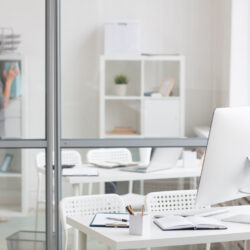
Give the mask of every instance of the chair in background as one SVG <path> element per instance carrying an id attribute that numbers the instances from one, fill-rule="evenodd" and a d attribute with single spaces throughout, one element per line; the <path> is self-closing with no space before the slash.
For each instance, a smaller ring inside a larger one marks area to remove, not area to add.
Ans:
<path id="1" fill-rule="evenodd" d="M 71 227 L 66 222 L 66 217 L 69 216 L 94 215 L 99 212 L 107 212 L 112 213 L 125 212 L 125 205 L 123 199 L 119 195 L 115 194 L 106 194 L 102 195 L 92 195 L 80 196 L 68 197 L 61 200 L 59 208 L 61 222 L 62 224 L 62 229 L 64 233 L 64 239 L 63 250 L 67 250 L 68 238 L 68 231 Z"/>
<path id="2" fill-rule="evenodd" d="M 197 190 L 178 190 L 176 191 L 172 191 L 154 192 L 147 194 L 146 197 L 145 201 L 146 205 L 146 211 L 149 213 L 159 212 L 180 211 L 186 211 L 190 210 L 195 209 L 195 203 L 197 194 Z M 210 243 L 206 244 L 206 250 L 210 249 Z"/>
<path id="3" fill-rule="evenodd" d="M 45 169 L 46 161 L 45 152 L 41 152 L 36 155 L 37 177 L 38 175 L 37 188 L 37 193 L 36 208 L 36 212 L 35 227 L 37 230 L 38 224 L 38 216 L 40 205 L 41 204 L 45 204 L 45 200 L 42 196 L 42 190 L 43 180 L 45 177 Z M 82 163 L 81 156 L 79 152 L 78 151 L 70 150 L 63 150 L 62 153 L 62 161 L 61 159 L 62 164 L 69 165 L 81 165 Z"/>
<path id="4" fill-rule="evenodd" d="M 112 148 L 110 149 L 97 149 L 89 150 L 87 154 L 87 161 L 91 163 L 92 162 L 123 162 L 125 163 L 132 162 L 132 156 L 130 151 L 126 148 Z M 120 196 L 123 198 L 126 205 L 132 205 L 134 209 L 140 209 L 141 207 L 144 203 L 144 195 L 137 194 L 133 193 L 133 181 L 129 181 L 128 192 L 127 194 Z"/>

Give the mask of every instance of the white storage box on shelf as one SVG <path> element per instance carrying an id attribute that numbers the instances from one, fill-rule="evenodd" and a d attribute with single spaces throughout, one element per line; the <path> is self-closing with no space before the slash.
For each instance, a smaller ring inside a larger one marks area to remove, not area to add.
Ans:
<path id="1" fill-rule="evenodd" d="M 140 50 L 140 22 L 138 21 L 109 21 L 104 24 L 104 54 L 110 56 L 110 55 L 114 56 L 119 55 L 140 55 L 141 51 Z"/>

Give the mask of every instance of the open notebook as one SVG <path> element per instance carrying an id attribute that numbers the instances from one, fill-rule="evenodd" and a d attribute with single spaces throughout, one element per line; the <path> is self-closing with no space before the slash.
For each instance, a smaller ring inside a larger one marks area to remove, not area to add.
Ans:
<path id="1" fill-rule="evenodd" d="M 181 230 L 190 229 L 194 230 L 211 229 L 227 229 L 227 227 L 221 223 L 221 222 L 216 219 L 212 218 L 206 218 L 198 216 L 193 216 L 185 217 L 172 215 L 168 215 L 164 217 L 159 219 L 154 220 L 154 223 L 159 226 L 162 230 Z"/>

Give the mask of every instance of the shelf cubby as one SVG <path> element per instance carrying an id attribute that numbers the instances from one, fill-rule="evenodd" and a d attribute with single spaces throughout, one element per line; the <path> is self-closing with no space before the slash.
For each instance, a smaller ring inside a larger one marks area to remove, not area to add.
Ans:
<path id="1" fill-rule="evenodd" d="M 106 102 L 106 108 L 105 129 L 105 135 L 108 136 L 117 136 L 117 134 L 111 132 L 116 128 L 119 127 L 131 127 L 131 134 L 121 134 L 124 136 L 138 136 L 141 134 L 140 115 L 140 102 L 135 100 L 132 100 L 128 102 L 123 100 L 116 101 L 112 100 L 110 100 Z"/>
<path id="2" fill-rule="evenodd" d="M 115 77 L 116 76 L 121 74 L 127 76 L 128 80 L 127 89 L 127 95 L 130 96 L 140 96 L 141 88 L 140 89 L 141 77 L 141 62 L 139 61 L 118 61 L 112 60 L 106 62 L 105 71 L 105 95 L 109 95 L 116 96 L 114 79 Z"/>
<path id="3" fill-rule="evenodd" d="M 179 92 L 180 86 L 180 62 L 178 61 L 159 61 L 161 60 L 155 61 L 156 60 L 150 61 L 148 60 L 144 62 L 144 90 L 145 92 L 149 92 L 153 90 L 158 91 L 164 79 L 169 78 L 173 78 L 175 83 L 171 96 L 180 96 L 180 90 Z"/>

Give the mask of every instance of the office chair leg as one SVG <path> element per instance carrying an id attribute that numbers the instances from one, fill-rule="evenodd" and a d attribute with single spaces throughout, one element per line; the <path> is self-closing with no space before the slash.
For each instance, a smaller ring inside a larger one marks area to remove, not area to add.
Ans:
<path id="1" fill-rule="evenodd" d="M 244 242 L 244 250 L 247 250 L 248 248 L 248 241 L 246 239 Z"/>
<path id="2" fill-rule="evenodd" d="M 88 195 L 91 195 L 93 191 L 93 183 L 89 183 L 88 186 Z"/>
<path id="3" fill-rule="evenodd" d="M 38 216 L 39 204 L 39 203 L 37 200 L 36 206 L 35 210 L 36 208 L 35 222 L 35 231 L 38 231 L 38 223 L 39 217 L 38 219 L 39 214 Z"/>
<path id="4" fill-rule="evenodd" d="M 68 232 L 66 231 L 64 231 L 64 235 L 62 236 L 64 236 L 63 241 L 63 249 L 66 250 L 67 250 L 68 240 Z"/>
<path id="5" fill-rule="evenodd" d="M 206 250 L 210 250 L 211 245 L 212 244 L 208 243 L 206 245 Z"/>
<path id="6" fill-rule="evenodd" d="M 143 195 L 144 195 L 144 180 L 140 180 L 140 194 Z"/>
<path id="7" fill-rule="evenodd" d="M 78 239 L 79 239 L 79 234 L 80 234 L 78 230 L 77 229 L 73 229 L 73 250 L 78 250 L 79 249 L 79 245 L 80 243 Z"/>
<path id="8" fill-rule="evenodd" d="M 38 219 L 39 215 L 39 208 L 41 192 L 41 178 L 40 174 L 36 175 L 38 176 L 37 181 L 37 185 L 36 200 L 36 206 L 35 210 L 36 208 L 35 217 L 35 231 L 38 231 L 38 223 L 39 217 Z"/>
<path id="9" fill-rule="evenodd" d="M 128 192 L 130 195 L 133 191 L 133 181 L 129 181 L 129 185 L 128 190 L 129 188 Z"/>

